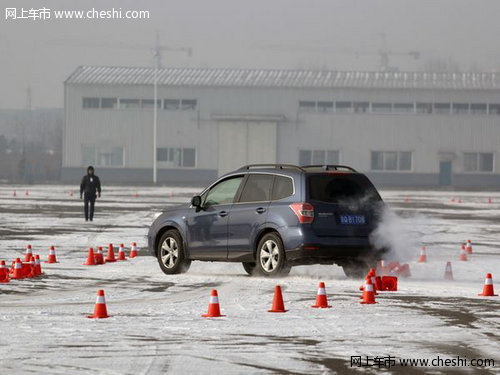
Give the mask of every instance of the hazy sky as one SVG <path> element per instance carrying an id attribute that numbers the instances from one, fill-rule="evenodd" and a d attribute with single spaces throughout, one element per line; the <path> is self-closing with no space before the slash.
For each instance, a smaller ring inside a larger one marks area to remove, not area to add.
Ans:
<path id="1" fill-rule="evenodd" d="M 261 0 L 244 1 L 234 0 L 156 0 L 132 1 L 102 0 L 98 1 L 50 0 L 40 1 L 0 0 L 0 108 L 25 108 L 27 87 L 31 86 L 33 107 L 63 107 L 63 82 L 78 65 L 152 66 L 153 62 L 152 48 L 156 29 L 160 32 L 161 44 L 171 47 L 192 47 L 193 53 L 191 57 L 181 52 L 163 52 L 163 66 L 275 68 L 323 68 L 343 70 L 377 70 L 379 66 L 378 50 L 382 47 L 381 33 L 386 33 L 388 49 L 399 55 L 391 56 L 390 64 L 404 70 L 421 70 L 426 61 L 433 59 L 453 59 L 463 70 L 478 69 L 486 71 L 500 70 L 500 0 L 467 1 L 457 0 Z M 44 7 L 54 10 L 108 10 L 113 8 L 125 10 L 149 10 L 151 18 L 147 20 L 5 20 L 5 8 L 39 9 Z M 406 53 L 413 50 L 421 52 L 420 60 L 416 60 Z"/>

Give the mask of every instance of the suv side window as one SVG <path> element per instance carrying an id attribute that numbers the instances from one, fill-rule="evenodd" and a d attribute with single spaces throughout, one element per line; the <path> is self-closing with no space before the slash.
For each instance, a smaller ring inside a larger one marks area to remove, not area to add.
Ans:
<path id="1" fill-rule="evenodd" d="M 270 200 L 271 192 L 274 176 L 270 174 L 249 174 L 245 185 L 242 192 L 239 202 L 264 202 Z"/>
<path id="2" fill-rule="evenodd" d="M 233 203 L 235 197 L 238 191 L 240 185 L 243 179 L 243 176 L 236 176 L 224 180 L 218 183 L 209 190 L 204 201 L 203 206 L 207 206 Z"/>
<path id="3" fill-rule="evenodd" d="M 293 187 L 293 181 L 291 178 L 277 175 L 275 179 L 272 195 L 272 200 L 279 200 L 290 196 L 294 194 Z"/>

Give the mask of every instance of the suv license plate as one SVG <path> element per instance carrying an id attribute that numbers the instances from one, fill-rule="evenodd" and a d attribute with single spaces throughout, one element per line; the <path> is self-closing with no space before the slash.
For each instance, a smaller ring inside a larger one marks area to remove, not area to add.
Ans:
<path id="1" fill-rule="evenodd" d="M 340 224 L 345 225 L 364 225 L 366 224 L 366 220 L 364 215 L 340 215 Z"/>

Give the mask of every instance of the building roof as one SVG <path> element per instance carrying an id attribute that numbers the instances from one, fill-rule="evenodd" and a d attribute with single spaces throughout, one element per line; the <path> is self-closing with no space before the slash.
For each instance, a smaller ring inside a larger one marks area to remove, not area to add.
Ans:
<path id="1" fill-rule="evenodd" d="M 162 68 L 157 71 L 158 85 L 164 85 L 182 87 L 250 87 L 283 88 L 319 88 L 323 89 L 336 88 L 440 89 L 478 89 L 485 90 L 500 89 L 500 73 L 437 73 L 415 72 L 384 72 L 340 71 L 289 70 L 273 69 L 254 69 Z M 155 69 L 151 67 L 119 67 L 97 66 L 79 66 L 66 81 L 67 84 L 120 85 L 153 85 L 155 77 Z"/>

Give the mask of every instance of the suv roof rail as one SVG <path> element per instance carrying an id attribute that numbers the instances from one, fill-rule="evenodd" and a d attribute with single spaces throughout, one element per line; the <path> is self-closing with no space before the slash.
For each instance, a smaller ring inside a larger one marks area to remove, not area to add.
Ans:
<path id="1" fill-rule="evenodd" d="M 286 164 L 248 164 L 238 169 L 241 170 L 245 170 L 263 168 L 287 169 L 294 169 L 302 171 L 304 171 L 304 169 L 296 165 Z"/>
<path id="2" fill-rule="evenodd" d="M 342 169 L 343 170 L 347 170 L 353 172 L 357 172 L 354 168 L 344 165 L 310 165 L 306 166 L 303 166 L 302 169 L 309 169 L 320 168 L 326 170 L 326 171 L 331 170 L 338 170 Z"/>

